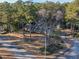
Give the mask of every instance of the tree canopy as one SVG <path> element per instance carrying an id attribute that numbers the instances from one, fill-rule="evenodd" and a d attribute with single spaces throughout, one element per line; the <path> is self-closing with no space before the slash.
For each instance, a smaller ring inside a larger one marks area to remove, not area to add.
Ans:
<path id="1" fill-rule="evenodd" d="M 6 2 L 0 3 L 0 22 L 7 23 L 5 24 L 11 25 L 17 28 L 16 25 L 20 23 L 21 24 L 23 22 L 27 24 L 28 24 L 36 20 L 37 18 L 37 12 L 42 9 L 47 9 L 45 10 L 50 11 L 51 15 L 47 15 L 53 17 L 55 14 L 57 10 L 61 10 L 64 14 L 64 20 L 73 20 L 73 21 L 77 20 L 78 23 L 79 15 L 79 1 L 78 0 L 74 0 L 73 2 L 68 3 L 64 3 L 62 4 L 58 2 L 56 3 L 48 1 L 43 3 L 34 3 L 30 1 L 23 2 L 22 0 L 19 0 L 14 3 L 10 3 Z"/>

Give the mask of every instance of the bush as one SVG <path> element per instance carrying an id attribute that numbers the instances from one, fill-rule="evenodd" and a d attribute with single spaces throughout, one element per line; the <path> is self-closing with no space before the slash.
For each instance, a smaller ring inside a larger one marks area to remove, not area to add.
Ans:
<path id="1" fill-rule="evenodd" d="M 46 48 L 47 54 L 46 52 L 47 56 L 49 54 L 55 53 L 61 49 L 63 49 L 65 47 L 59 44 L 57 46 L 56 44 L 52 44 L 46 47 L 48 48 Z M 45 47 L 44 47 L 40 48 L 40 49 L 43 55 L 44 53 L 45 55 L 44 50 L 45 52 Z"/>

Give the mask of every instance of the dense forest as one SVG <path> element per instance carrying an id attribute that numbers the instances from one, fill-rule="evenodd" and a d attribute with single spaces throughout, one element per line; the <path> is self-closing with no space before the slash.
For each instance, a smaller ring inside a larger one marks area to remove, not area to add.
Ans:
<path id="1" fill-rule="evenodd" d="M 55 3 L 50 1 L 47 1 L 43 3 L 35 3 L 31 1 L 22 2 L 24 1 L 21 0 L 19 0 L 14 3 L 9 3 L 5 1 L 6 2 L 0 3 L 0 25 L 4 27 L 4 30 L 11 31 L 16 31 L 21 29 L 23 25 L 24 26 L 26 25 L 24 24 L 29 24 L 34 22 L 35 21 L 36 21 L 42 17 L 48 19 L 46 20 L 50 22 L 48 23 L 51 23 L 51 19 L 55 17 L 56 15 L 57 14 L 57 10 L 59 10 L 62 12 L 58 12 L 59 13 L 63 12 L 62 13 L 60 16 L 56 16 L 59 18 L 57 19 L 62 19 L 67 22 L 70 22 L 74 24 L 79 25 L 79 19 L 78 21 L 79 17 L 79 8 L 78 4 L 79 6 L 79 1 L 77 0 L 73 1 L 69 3 L 68 1 L 68 3 L 64 3 L 62 4 L 58 2 Z M 45 12 L 46 11 L 48 12 Z"/>

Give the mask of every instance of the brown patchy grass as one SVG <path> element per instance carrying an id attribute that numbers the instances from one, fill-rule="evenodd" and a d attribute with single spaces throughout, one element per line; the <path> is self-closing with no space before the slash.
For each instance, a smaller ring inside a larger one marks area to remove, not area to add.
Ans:
<path id="1" fill-rule="evenodd" d="M 8 33 L 6 34 L 0 34 L 0 36 L 14 36 L 20 38 L 26 37 L 30 37 L 31 34 L 32 37 L 39 36 L 44 36 L 44 34 L 35 33 L 27 34 L 23 34 L 25 35 L 18 33 Z"/>

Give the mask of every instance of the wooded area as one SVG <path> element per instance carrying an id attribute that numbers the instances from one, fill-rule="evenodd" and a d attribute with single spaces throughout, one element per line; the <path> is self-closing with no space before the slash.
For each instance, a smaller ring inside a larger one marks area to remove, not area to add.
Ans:
<path id="1" fill-rule="evenodd" d="M 43 3 L 33 3 L 32 1 L 28 1 L 24 2 L 22 0 L 18 0 L 18 1 L 14 3 L 10 3 L 6 2 L 0 3 L 0 21 L 2 24 L 0 25 L 4 27 L 4 31 L 5 30 L 10 32 L 19 30 L 26 26 L 26 24 L 30 24 L 30 23 L 34 24 L 34 22 L 36 22 L 41 19 L 44 19 L 45 17 L 45 21 L 43 22 L 47 21 L 49 25 L 50 24 L 52 20 L 52 23 L 55 19 L 58 20 L 62 21 L 60 20 L 62 20 L 66 22 L 67 23 L 69 23 L 70 22 L 79 26 L 79 19 L 78 21 L 79 17 L 79 8 L 78 4 L 79 6 L 79 1 L 77 0 L 74 1 L 69 3 L 65 3 L 61 4 L 62 3 L 56 2 L 56 3 L 48 1 Z"/>
<path id="2" fill-rule="evenodd" d="M 5 50 L 9 52 L 14 56 L 12 57 L 11 55 L 11 59 L 12 58 L 16 56 L 17 55 L 21 54 L 24 59 L 28 56 L 24 57 L 24 55 L 36 55 L 31 57 L 34 57 L 39 56 L 43 56 L 47 55 L 47 57 L 49 56 L 53 56 L 54 53 L 56 53 L 60 55 L 61 54 L 65 55 L 64 51 L 62 51 L 68 49 L 69 54 L 72 50 L 75 51 L 77 51 L 77 49 L 72 49 L 74 48 L 73 47 L 77 48 L 79 47 L 78 44 L 79 46 L 79 41 L 75 40 L 75 36 L 77 38 L 79 38 L 79 0 L 75 0 L 71 2 L 64 3 L 47 1 L 42 3 L 34 2 L 30 1 L 32 0 L 27 1 L 17 0 L 16 2 L 12 3 L 6 2 L 6 1 L 2 3 L 0 3 L 0 36 L 1 42 L 0 40 L 1 48 L 2 50 L 0 50 L 1 52 L 0 53 L 4 52 L 4 53 L 2 56 L 4 55 L 5 57 L 7 54 L 7 53 L 3 51 L 5 51 Z M 21 51 L 17 52 L 19 50 L 22 49 L 23 49 L 22 52 L 23 50 L 26 52 L 21 53 Z M 16 52 L 15 50 L 13 55 L 13 53 L 12 47 L 13 49 L 17 49 Z M 11 47 L 11 51 L 8 51 L 9 48 L 10 49 Z M 62 53 L 59 53 L 61 49 Z M 40 59 L 40 58 L 34 58 L 36 59 Z M 58 58 L 58 55 L 55 57 Z M 3 46 L 4 48 L 3 50 L 2 48 Z M 5 49 L 7 47 L 8 49 Z M 41 59 L 44 59 L 42 57 Z M 11 35 L 11 39 L 10 37 Z M 19 45 L 19 49 L 18 47 Z M 6 53 L 6 55 L 5 54 Z M 14 55 L 15 54 L 15 56 Z"/>

